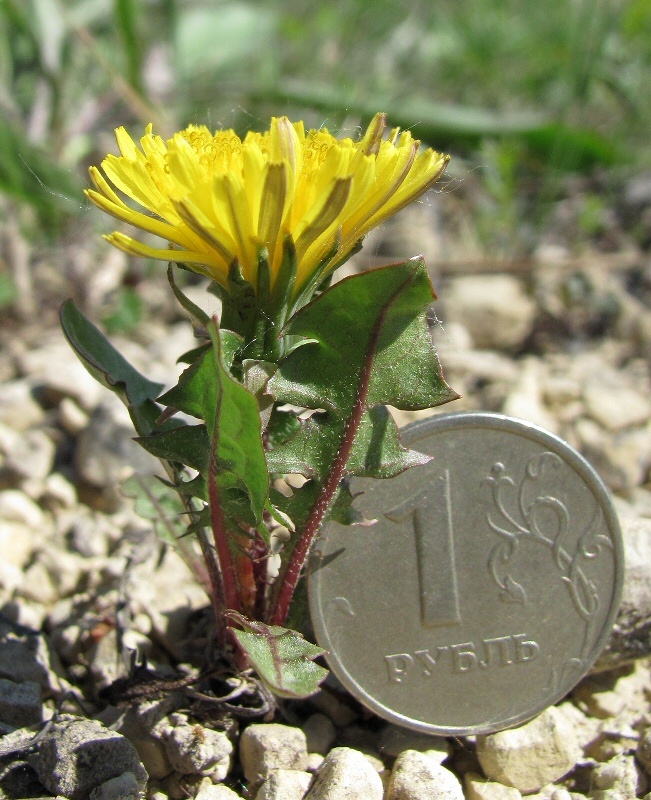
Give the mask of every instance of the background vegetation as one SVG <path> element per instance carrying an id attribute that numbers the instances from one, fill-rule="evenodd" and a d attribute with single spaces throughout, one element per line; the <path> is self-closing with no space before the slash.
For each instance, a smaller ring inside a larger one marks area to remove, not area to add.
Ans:
<path id="1" fill-rule="evenodd" d="M 82 197 L 87 167 L 113 148 L 112 128 L 123 123 L 137 137 L 149 121 L 165 136 L 191 122 L 238 130 L 267 127 L 269 115 L 286 113 L 311 125 L 352 132 L 377 110 L 387 110 L 391 124 L 409 127 L 431 146 L 454 153 L 450 183 L 469 181 L 476 190 L 471 225 L 481 250 L 510 256 L 530 251 L 554 204 L 577 176 L 586 185 L 578 215 L 580 231 L 588 237 L 601 229 L 609 192 L 617 192 L 630 176 L 650 167 L 651 79 L 651 3 L 647 0 L 467 0 L 335 0 L 325 3 L 281 0 L 0 0 L 0 225 L 9 225 L 0 260 L 0 305 L 11 306 L 29 290 L 29 280 L 15 268 L 15 228 L 30 247 L 82 238 L 88 227 L 101 225 Z M 119 327 L 138 317 L 139 302 L 128 282 L 108 324 Z"/>

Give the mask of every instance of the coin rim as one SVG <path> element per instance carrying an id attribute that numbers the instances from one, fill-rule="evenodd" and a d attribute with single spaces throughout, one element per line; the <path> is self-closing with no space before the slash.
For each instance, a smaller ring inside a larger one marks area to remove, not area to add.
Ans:
<path id="1" fill-rule="evenodd" d="M 525 437 L 554 450 L 576 470 L 593 492 L 603 512 L 608 529 L 612 536 L 615 571 L 612 604 L 602 630 L 585 663 L 585 669 L 573 682 L 529 709 L 498 722 L 481 725 L 455 727 L 437 725 L 412 719 L 386 706 L 367 693 L 350 674 L 336 654 L 319 610 L 319 576 L 322 569 L 311 567 L 315 562 L 309 563 L 307 584 L 310 615 L 317 643 L 326 650 L 325 658 L 334 675 L 359 702 L 384 719 L 422 733 L 437 735 L 475 735 L 491 733 L 520 725 L 536 716 L 546 708 L 555 704 L 568 694 L 588 672 L 605 646 L 618 613 L 622 595 L 624 579 L 624 547 L 619 521 L 608 490 L 593 466 L 568 443 L 558 436 L 530 422 L 505 415 L 488 412 L 463 411 L 437 415 L 410 423 L 401 430 L 402 443 L 416 449 L 418 441 L 433 433 L 439 433 L 450 429 L 475 428 L 505 430 Z M 319 539 L 313 545 L 313 557 L 319 558 L 317 552 Z"/>

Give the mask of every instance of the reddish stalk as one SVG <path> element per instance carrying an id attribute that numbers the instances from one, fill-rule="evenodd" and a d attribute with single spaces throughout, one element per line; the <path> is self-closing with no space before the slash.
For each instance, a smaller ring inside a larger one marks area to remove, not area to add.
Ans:
<path id="1" fill-rule="evenodd" d="M 344 476 L 346 466 L 366 405 L 373 363 L 381 329 L 388 310 L 396 298 L 414 278 L 409 278 L 396 290 L 379 314 L 369 341 L 367 354 L 360 378 L 357 395 L 350 418 L 346 424 L 341 442 L 328 477 L 308 516 L 301 535 L 292 553 L 285 572 L 279 576 L 280 586 L 270 617 L 270 624 L 282 625 L 286 618 L 304 564 L 312 544 L 341 480 Z"/>
<path id="2" fill-rule="evenodd" d="M 229 534 L 225 522 L 216 481 L 214 453 L 211 453 L 211 460 L 209 472 L 209 500 L 211 524 L 214 539 L 216 560 L 222 580 L 225 610 L 234 610 L 238 612 L 242 612 L 238 588 L 237 572 L 231 554 L 228 541 Z"/>

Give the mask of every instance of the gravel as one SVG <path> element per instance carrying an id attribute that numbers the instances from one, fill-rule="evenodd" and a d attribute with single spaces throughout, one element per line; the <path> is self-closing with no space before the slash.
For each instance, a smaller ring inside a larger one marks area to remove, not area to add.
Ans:
<path id="1" fill-rule="evenodd" d="M 567 250 L 541 245 L 526 274 L 455 275 L 436 278 L 441 324 L 433 332 L 448 382 L 464 397 L 447 410 L 485 410 L 512 414 L 543 425 L 576 446 L 593 464 L 614 495 L 624 537 L 627 564 L 623 601 L 613 634 L 594 671 L 563 702 L 516 730 L 462 739 L 430 737 L 388 724 L 365 712 L 333 682 L 308 701 L 287 704 L 275 721 L 233 722 L 192 703 L 182 691 L 167 691 L 125 707 L 101 691 L 143 659 L 163 677 L 193 676 L 204 653 L 210 621 L 206 594 L 187 562 L 198 557 L 192 541 L 184 538 L 185 558 L 154 533 L 152 520 L 142 518 L 116 484 L 131 473 L 146 473 L 154 463 L 134 442 L 123 409 L 82 369 L 57 328 L 10 336 L 0 349 L 0 621 L 0 799 L 52 796 L 114 800 L 197 798 L 201 800 L 404 800 L 433 798 L 483 800 L 627 800 L 646 795 L 651 777 L 651 462 L 651 310 L 647 295 L 631 292 L 631 275 L 601 258 L 589 259 L 592 294 L 582 305 L 568 305 L 566 288 L 575 266 L 566 268 Z M 173 327 L 152 323 L 124 343 L 136 365 L 169 387 L 180 370 L 167 344 L 170 337 L 191 348 L 191 329 L 175 319 Z M 395 412 L 401 425 L 427 412 Z M 408 242 L 418 237 L 419 216 L 411 216 Z M 604 317 L 605 299 L 618 313 Z M 637 270 L 647 274 L 642 252 Z"/>

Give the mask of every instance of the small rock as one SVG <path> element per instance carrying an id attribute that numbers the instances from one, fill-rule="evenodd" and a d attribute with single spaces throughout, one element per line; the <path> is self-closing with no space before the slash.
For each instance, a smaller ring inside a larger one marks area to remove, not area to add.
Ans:
<path id="1" fill-rule="evenodd" d="M 595 468 L 609 488 L 615 492 L 629 492 L 645 482 L 651 462 L 651 430 L 650 426 L 623 431 L 610 436 L 597 424 L 586 417 L 578 421 L 575 426 L 578 447 Z"/>
<path id="2" fill-rule="evenodd" d="M 79 514 L 72 524 L 68 536 L 70 545 L 74 552 L 85 557 L 106 556 L 109 545 L 106 528 L 97 518 L 98 514 L 83 515 Z"/>
<path id="3" fill-rule="evenodd" d="M 586 382 L 583 393 L 583 397 L 588 414 L 599 423 L 602 427 L 611 432 L 618 432 L 628 428 L 644 425 L 651 417 L 651 402 L 642 394 L 633 388 L 623 383 L 621 374 L 613 370 L 601 369 L 599 374 Z"/>
<path id="4" fill-rule="evenodd" d="M 465 774 L 464 779 L 466 794 L 466 800 L 522 800 L 522 794 L 518 789 L 495 782 L 489 781 L 477 774 L 472 772 Z"/>
<path id="5" fill-rule="evenodd" d="M 645 696 L 651 681 L 651 668 L 644 660 L 636 662 L 628 674 L 618 676 L 612 673 L 600 673 L 584 679 L 575 689 L 573 693 L 574 698 L 590 715 L 603 720 L 609 720 L 610 729 L 621 731 L 624 725 L 637 725 L 645 716 Z"/>
<path id="6" fill-rule="evenodd" d="M 89 800 L 138 800 L 141 796 L 139 783 L 132 772 L 127 772 L 109 780 L 92 790 Z"/>
<path id="7" fill-rule="evenodd" d="M 224 733 L 207 728 L 200 725 L 181 725 L 172 729 L 165 743 L 167 755 L 173 767 L 179 772 L 186 774 L 214 774 L 219 767 L 219 772 L 215 780 L 222 780 L 227 776 L 230 763 L 230 758 L 233 748 L 231 741 Z"/>
<path id="8" fill-rule="evenodd" d="M 246 780 L 254 786 L 267 779 L 273 771 L 279 769 L 290 769 L 304 771 L 307 766 L 307 756 L 306 737 L 301 729 L 275 723 L 250 725 L 241 736 L 239 749 L 242 766 Z"/>
<path id="9" fill-rule="evenodd" d="M 177 658 L 181 659 L 184 654 L 184 643 L 186 639 L 191 617 L 195 610 L 205 607 L 206 599 L 205 591 L 187 564 L 176 550 L 169 548 L 165 551 L 160 567 L 154 570 L 151 560 L 144 561 L 132 570 L 132 610 L 134 614 L 141 612 L 145 613 L 150 617 L 152 625 L 152 636 L 158 640 Z M 156 550 L 151 548 L 156 557 Z"/>
<path id="10" fill-rule="evenodd" d="M 19 367 L 24 374 L 28 375 L 33 384 L 39 386 L 47 395 L 46 400 L 54 405 L 64 397 L 72 397 L 86 408 L 94 408 L 107 391 L 89 374 L 73 352 L 60 331 L 56 331 L 40 347 L 27 349 L 18 354 Z"/>
<path id="11" fill-rule="evenodd" d="M 242 800 L 240 795 L 231 789 L 223 785 L 209 785 L 201 788 L 195 797 L 195 800 Z"/>
<path id="12" fill-rule="evenodd" d="M 0 520 L 0 547 L 2 554 L 2 563 L 6 566 L 13 566 L 20 570 L 26 567 L 34 551 L 36 540 L 34 533 L 23 524 L 18 522 L 6 522 Z"/>
<path id="13" fill-rule="evenodd" d="M 614 791 L 624 800 L 632 800 L 646 788 L 646 782 L 639 773 L 633 756 L 621 755 L 605 763 L 596 765 L 592 772 L 591 779 L 591 793 L 603 790 Z"/>
<path id="14" fill-rule="evenodd" d="M 39 499 L 45 508 L 52 509 L 56 509 L 60 508 L 71 509 L 77 504 L 77 492 L 75 486 L 59 472 L 53 472 L 46 477 L 41 486 L 41 490 L 39 493 Z"/>
<path id="15" fill-rule="evenodd" d="M 0 449 L 5 455 L 4 469 L 9 473 L 19 478 L 27 479 L 44 480 L 51 471 L 54 463 L 56 447 L 53 441 L 42 430 L 29 430 L 23 433 L 18 433 L 4 426 L 0 426 Z"/>
<path id="16" fill-rule="evenodd" d="M 441 736 L 434 736 L 414 731 L 392 724 L 388 724 L 381 733 L 379 741 L 379 750 L 382 755 L 397 757 L 405 750 L 414 750 L 424 753 L 431 759 L 440 764 L 451 755 L 452 749 L 447 739 Z"/>
<path id="17" fill-rule="evenodd" d="M 140 762 L 136 749 L 126 738 L 105 728 L 99 722 L 62 714 L 40 741 L 38 750 L 27 758 L 29 763 L 36 771 L 40 780 L 52 793 L 64 795 L 72 800 L 84 800 L 92 790 L 109 780 L 126 772 L 132 772 L 140 788 L 144 789 L 147 779 L 147 774 Z"/>
<path id="18" fill-rule="evenodd" d="M 18 727 L 25 727 L 42 722 L 43 712 L 41 698 L 41 686 L 33 681 L 24 681 L 19 683 L 9 680 L 0 678 L 0 721 Z"/>
<path id="19" fill-rule="evenodd" d="M 450 771 L 416 750 L 406 750 L 397 757 L 387 787 L 386 800 L 422 800 L 426 797 L 435 800 L 463 800 L 464 796 L 461 785 L 457 777 Z"/>
<path id="20" fill-rule="evenodd" d="M 149 474 L 158 470 L 158 462 L 134 441 L 134 431 L 128 419 L 123 422 L 119 412 L 113 404 L 106 402 L 99 406 L 93 414 L 89 424 L 79 436 L 75 456 L 75 463 L 83 480 L 95 487 L 101 488 L 110 487 L 122 481 L 135 472 Z"/>
<path id="21" fill-rule="evenodd" d="M 313 773 L 317 771 L 321 766 L 326 756 L 318 753 L 308 753 L 308 757 L 306 769 L 308 772 Z"/>
<path id="22" fill-rule="evenodd" d="M 163 719 L 170 707 L 166 703 L 161 710 L 161 715 L 157 718 L 150 715 L 148 723 L 141 719 L 139 713 L 142 707 L 131 707 L 110 727 L 128 738 L 136 748 L 142 763 L 151 779 L 162 779 L 171 773 L 173 769 L 168 756 L 165 742 L 152 734 L 152 730 L 157 722 Z M 166 697 L 161 701 L 152 701 L 142 705 L 146 706 L 157 706 L 164 703 Z"/>
<path id="23" fill-rule="evenodd" d="M 591 747 L 600 734 L 601 730 L 601 722 L 593 717 L 586 714 L 572 702 L 567 701 L 558 705 L 557 707 L 574 731 L 578 743 L 584 752 Z"/>
<path id="24" fill-rule="evenodd" d="M 553 432 L 558 432 L 558 425 L 555 418 L 545 407 L 542 397 L 542 389 L 540 379 L 540 363 L 537 359 L 529 358 L 524 361 L 518 381 L 507 397 L 502 409 L 502 413 L 531 422 Z"/>
<path id="25" fill-rule="evenodd" d="M 536 304 L 525 294 L 521 281 L 510 275 L 502 275 L 461 276 L 450 280 L 445 290 L 445 319 L 463 324 L 468 330 L 477 347 L 489 349 L 506 349 L 515 348 L 521 344 L 531 330 L 536 311 Z"/>
<path id="26" fill-rule="evenodd" d="M 349 748 L 338 747 L 333 749 L 328 755 L 316 775 L 313 784 L 303 800 L 383 800 L 383 787 L 381 778 L 360 752 Z"/>
<path id="27" fill-rule="evenodd" d="M 32 681 L 41 686 L 47 696 L 59 691 L 60 687 L 59 681 L 51 666 L 51 660 L 49 648 L 45 638 L 42 634 L 20 625 L 13 623 L 0 615 L 0 676 L 17 682 Z"/>
<path id="28" fill-rule="evenodd" d="M 44 526 L 44 514 L 40 507 L 21 491 L 8 489 L 0 492 L 0 519 L 8 521 L 20 523 L 32 529 L 33 533 L 38 533 L 42 536 L 42 530 Z"/>
<path id="29" fill-rule="evenodd" d="M 47 789 L 39 780 L 35 771 L 26 760 L 30 752 L 34 750 L 34 740 L 37 732 L 33 729 L 20 728 L 0 737 L 0 798 L 33 798 L 47 794 Z"/>
<path id="30" fill-rule="evenodd" d="M 306 737 L 307 749 L 309 753 L 317 753 L 325 755 L 329 752 L 336 737 L 336 730 L 331 720 L 323 714 L 318 713 L 310 716 L 302 726 L 303 731 Z"/>
<path id="31" fill-rule="evenodd" d="M 330 718 L 334 725 L 340 728 L 346 727 L 358 718 L 358 714 L 351 705 L 347 704 L 338 698 L 335 694 L 322 688 L 314 695 L 310 697 L 310 701 L 311 705 Z"/>
<path id="32" fill-rule="evenodd" d="M 636 752 L 636 756 L 639 762 L 647 774 L 647 775 L 651 776 L 651 726 L 645 729 L 639 741 Z"/>
<path id="33" fill-rule="evenodd" d="M 309 787 L 312 780 L 312 775 L 305 771 L 280 769 L 273 772 L 263 783 L 255 796 L 255 800 L 302 800 Z"/>
<path id="34" fill-rule="evenodd" d="M 535 792 L 546 784 L 556 781 L 572 769 L 582 755 L 574 731 L 564 715 L 556 707 L 551 707 L 531 721 L 520 727 L 477 738 L 477 755 L 483 770 L 488 778 L 518 789 L 522 792 Z"/>
<path id="35" fill-rule="evenodd" d="M 651 562 L 651 519 L 620 513 L 619 517 L 624 545 L 625 577 L 622 597 L 616 622 L 604 652 L 599 656 L 597 667 L 601 669 L 611 668 L 651 654 L 651 637 L 648 632 L 651 619 L 651 571 L 648 566 Z"/>
<path id="36" fill-rule="evenodd" d="M 72 398 L 64 398 L 59 405 L 59 421 L 61 426 L 65 431 L 73 436 L 77 435 L 89 424 L 89 416 Z"/>
<path id="37" fill-rule="evenodd" d="M 35 427 L 42 422 L 45 416 L 43 409 L 35 400 L 32 394 L 32 389 L 29 380 L 20 379 L 0 384 L 0 424 L 7 425 L 17 431 L 25 431 L 30 428 Z"/>

